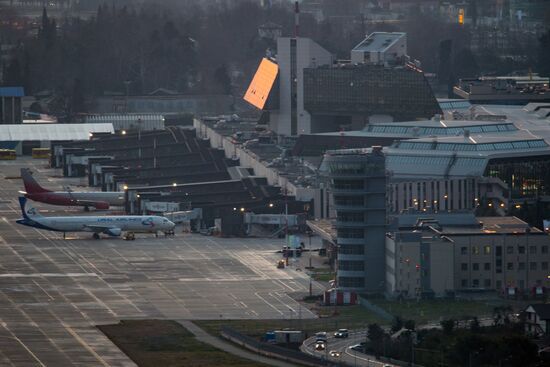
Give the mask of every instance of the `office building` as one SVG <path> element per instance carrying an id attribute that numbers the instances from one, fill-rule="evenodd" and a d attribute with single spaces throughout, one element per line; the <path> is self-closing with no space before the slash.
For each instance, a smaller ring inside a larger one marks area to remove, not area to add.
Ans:
<path id="1" fill-rule="evenodd" d="M 372 152 L 334 151 L 329 152 L 325 161 L 331 183 L 331 188 L 336 216 L 334 227 L 336 231 L 337 247 L 337 288 L 341 290 L 350 290 L 372 292 L 379 292 L 383 290 L 384 280 L 384 253 L 386 226 L 386 187 L 385 158 L 381 149 L 375 148 Z"/>
<path id="2" fill-rule="evenodd" d="M 494 291 L 506 297 L 533 296 L 541 295 L 548 291 L 549 254 L 550 236 L 515 217 L 475 217 L 472 213 L 448 214 L 420 213 L 416 212 L 396 216 L 390 226 L 386 241 L 386 290 L 389 296 L 415 297 L 426 296 L 445 296 L 451 292 Z"/>

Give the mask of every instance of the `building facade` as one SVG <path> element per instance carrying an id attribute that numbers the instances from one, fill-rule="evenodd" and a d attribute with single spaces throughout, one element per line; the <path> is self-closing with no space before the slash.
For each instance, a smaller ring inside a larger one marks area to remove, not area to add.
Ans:
<path id="1" fill-rule="evenodd" d="M 0 124 L 18 124 L 22 123 L 22 105 L 21 101 L 24 94 L 23 87 L 0 87 Z"/>
<path id="2" fill-rule="evenodd" d="M 549 291 L 549 287 L 550 237 L 545 233 L 535 228 L 531 228 L 524 222 L 515 217 L 475 217 L 471 214 L 450 214 L 418 213 L 398 216 L 386 238 L 386 291 L 390 296 L 415 297 L 426 295 L 444 296 L 450 292 L 492 291 L 511 298 L 523 296 L 534 297 L 543 295 Z"/>
<path id="3" fill-rule="evenodd" d="M 328 169 L 336 217 L 334 224 L 336 230 L 337 252 L 337 289 L 376 292 L 383 291 L 384 281 L 384 247 L 386 227 L 386 186 L 385 159 L 381 149 L 375 148 L 372 153 L 354 152 L 342 152 L 334 151 L 329 153 L 326 162 Z"/>

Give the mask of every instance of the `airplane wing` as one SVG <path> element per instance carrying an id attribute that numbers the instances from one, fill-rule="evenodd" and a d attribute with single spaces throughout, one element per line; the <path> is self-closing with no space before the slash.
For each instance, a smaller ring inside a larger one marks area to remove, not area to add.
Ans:
<path id="1" fill-rule="evenodd" d="M 113 236 L 119 236 L 122 232 L 121 228 L 110 226 L 87 225 L 83 226 L 83 228 L 84 232 L 85 231 L 97 233 L 104 233 Z"/>

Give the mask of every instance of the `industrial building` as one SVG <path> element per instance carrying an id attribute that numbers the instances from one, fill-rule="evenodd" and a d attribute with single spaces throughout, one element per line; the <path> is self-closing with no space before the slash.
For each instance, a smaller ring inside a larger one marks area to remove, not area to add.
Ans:
<path id="1" fill-rule="evenodd" d="M 52 123 L 54 124 L 38 124 L 26 123 L 24 124 L 0 124 L 0 148 L 15 150 L 17 155 L 30 155 L 33 148 L 49 148 L 53 145 L 63 142 L 76 141 L 88 141 L 95 134 L 111 134 L 114 132 L 113 125 L 109 123 L 62 124 Z"/>
<path id="2" fill-rule="evenodd" d="M 384 242 L 386 230 L 386 185 L 385 158 L 380 148 L 374 148 L 372 152 L 354 151 L 332 151 L 328 153 L 325 162 L 327 166 L 336 215 L 335 226 L 337 242 L 337 286 L 339 290 L 348 290 L 374 292 L 379 292 L 383 290 L 384 280 Z"/>
<path id="3" fill-rule="evenodd" d="M 460 97 L 468 100 L 472 103 L 487 104 L 510 104 L 523 105 L 532 102 L 550 102 L 550 79 L 547 77 L 541 77 L 537 75 L 523 76 L 483 77 L 472 79 L 463 79 L 459 80 L 459 84 L 453 88 L 454 94 Z"/>
<path id="4" fill-rule="evenodd" d="M 389 227 L 386 242 L 386 291 L 390 297 L 420 297 L 447 296 L 455 292 L 494 291 L 505 297 L 540 296 L 548 292 L 549 250 L 550 242 L 547 234 L 514 217 L 475 217 L 472 213 L 456 214 L 440 214 L 415 212 L 396 216 Z"/>
<path id="5" fill-rule="evenodd" d="M 124 191 L 126 199 L 125 211 L 130 214 L 159 213 L 170 213 L 194 221 L 192 228 L 197 230 L 217 226 L 224 235 L 245 235 L 244 216 L 248 213 L 279 215 L 287 211 L 291 214 L 300 213 L 309 213 L 311 206 L 310 200 L 298 201 L 282 192 L 280 187 L 270 186 L 267 177 L 256 176 L 252 168 L 239 166 L 239 159 L 225 158 L 223 150 L 210 147 L 209 141 L 197 137 L 194 129 L 178 127 L 169 127 L 164 130 L 138 131 L 99 136 L 87 141 L 56 144 L 53 149 L 52 166 L 63 168 L 66 176 L 87 176 L 89 185 L 99 187 L 107 191 Z"/>

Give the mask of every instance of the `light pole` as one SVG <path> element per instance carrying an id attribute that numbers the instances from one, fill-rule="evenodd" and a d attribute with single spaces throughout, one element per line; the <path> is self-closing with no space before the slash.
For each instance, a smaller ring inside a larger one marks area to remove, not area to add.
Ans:
<path id="1" fill-rule="evenodd" d="M 311 244 L 312 230 L 308 228 L 307 233 L 309 241 L 309 269 L 311 272 L 312 266 L 312 251 Z M 312 277 L 310 273 L 309 280 L 309 295 L 311 298 L 312 294 Z"/>

